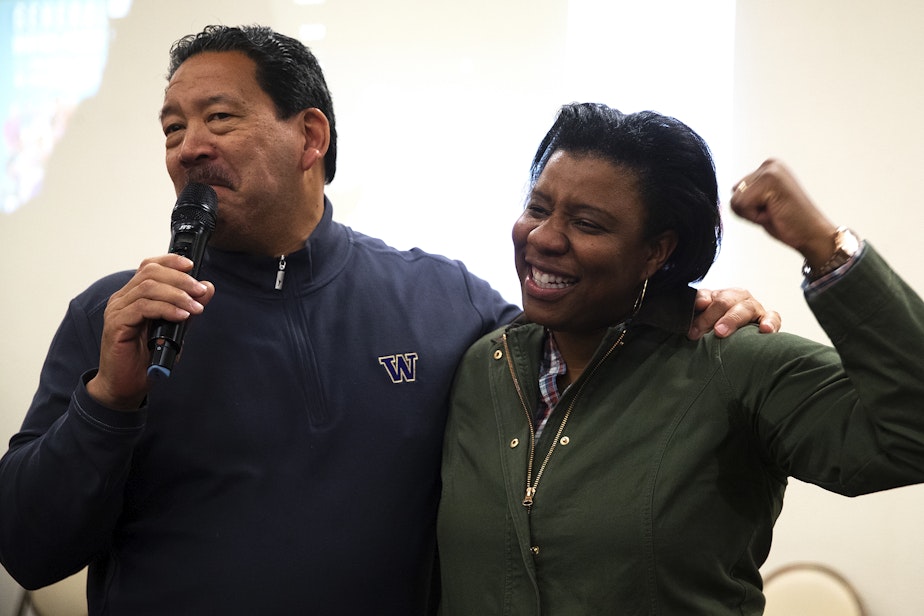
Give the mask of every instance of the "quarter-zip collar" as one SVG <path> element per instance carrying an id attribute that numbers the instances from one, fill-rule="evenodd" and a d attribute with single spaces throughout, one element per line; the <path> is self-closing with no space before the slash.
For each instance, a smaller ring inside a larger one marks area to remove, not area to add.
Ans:
<path id="1" fill-rule="evenodd" d="M 301 249 L 292 253 L 270 257 L 208 248 L 203 263 L 201 278 L 216 281 L 226 280 L 256 295 L 277 296 L 306 293 L 325 284 L 338 275 L 346 265 L 351 250 L 350 231 L 348 227 L 333 221 L 331 201 L 325 196 L 322 218 Z M 281 289 L 277 289 L 277 275 L 284 271 Z"/>

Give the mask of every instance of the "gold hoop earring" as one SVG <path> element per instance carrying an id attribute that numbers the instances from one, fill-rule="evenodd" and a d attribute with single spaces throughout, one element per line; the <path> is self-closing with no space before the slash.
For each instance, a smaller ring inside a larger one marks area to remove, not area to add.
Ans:
<path id="1" fill-rule="evenodd" d="M 643 287 L 640 293 L 635 302 L 633 309 L 632 316 L 636 316 L 640 309 L 643 303 L 646 294 L 648 282 L 648 278 L 647 277 L 643 284 Z"/>

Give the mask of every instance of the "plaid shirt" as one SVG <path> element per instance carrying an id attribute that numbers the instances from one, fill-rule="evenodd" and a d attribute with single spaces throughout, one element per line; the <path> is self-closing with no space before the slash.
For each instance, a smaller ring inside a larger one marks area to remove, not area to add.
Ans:
<path id="1" fill-rule="evenodd" d="M 537 442 L 543 430 L 552 411 L 560 399 L 560 393 L 557 382 L 558 377 L 567 373 L 567 367 L 562 356 L 555 343 L 553 335 L 549 332 L 545 337 L 544 353 L 539 373 L 539 383 L 540 399 L 534 416 L 535 438 Z"/>

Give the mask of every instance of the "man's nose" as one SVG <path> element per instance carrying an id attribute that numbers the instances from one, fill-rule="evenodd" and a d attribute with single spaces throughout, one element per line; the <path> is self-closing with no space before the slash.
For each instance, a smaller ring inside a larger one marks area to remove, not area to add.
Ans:
<path id="1" fill-rule="evenodd" d="M 182 141 L 179 150 L 179 157 L 182 164 L 187 165 L 195 164 L 196 162 L 213 157 L 215 152 L 213 135 L 205 126 L 195 123 L 191 123 L 185 128 Z"/>

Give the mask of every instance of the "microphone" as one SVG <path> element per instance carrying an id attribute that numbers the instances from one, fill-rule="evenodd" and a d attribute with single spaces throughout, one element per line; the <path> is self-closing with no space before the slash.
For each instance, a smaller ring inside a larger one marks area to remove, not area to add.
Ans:
<path id="1" fill-rule="evenodd" d="M 187 257 L 193 262 L 193 267 L 189 274 L 198 279 L 201 262 L 206 245 L 215 227 L 218 207 L 217 196 L 213 188 L 205 184 L 190 182 L 181 192 L 174 207 L 171 218 L 172 235 L 169 252 Z M 147 370 L 148 377 L 159 379 L 169 377 L 181 348 L 186 329 L 187 321 L 173 322 L 161 319 L 153 322 L 147 346 L 152 352 L 151 362 Z"/>

